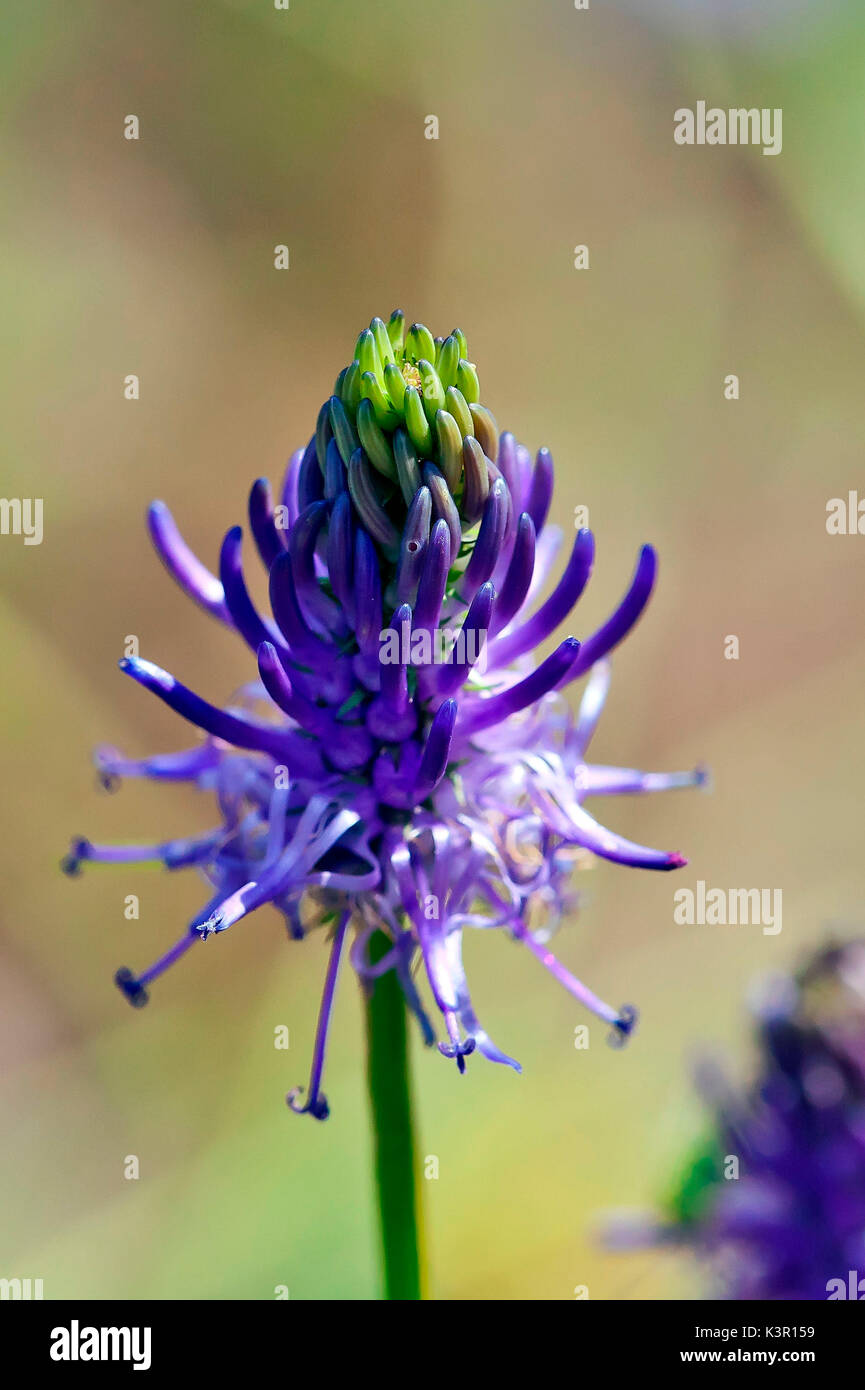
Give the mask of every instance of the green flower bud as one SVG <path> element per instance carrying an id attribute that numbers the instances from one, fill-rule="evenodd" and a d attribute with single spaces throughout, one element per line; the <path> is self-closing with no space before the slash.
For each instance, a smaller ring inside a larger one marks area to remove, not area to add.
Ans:
<path id="1" fill-rule="evenodd" d="M 423 407 L 429 423 L 433 424 L 438 410 L 444 409 L 445 403 L 445 396 L 443 387 L 434 366 L 430 360 L 423 358 L 416 363 L 421 377 Z"/>
<path id="2" fill-rule="evenodd" d="M 376 421 L 374 408 L 370 399 L 366 398 L 360 402 L 357 414 L 357 431 L 363 448 L 371 463 L 381 474 L 396 481 L 398 476 L 395 462 L 390 444 Z"/>
<path id="3" fill-rule="evenodd" d="M 455 387 L 451 386 L 447 388 L 445 395 L 447 411 L 454 417 L 460 430 L 461 437 L 465 438 L 474 435 L 474 424 L 468 404 L 462 393 Z"/>
<path id="4" fill-rule="evenodd" d="M 391 408 L 389 400 L 377 378 L 372 372 L 364 371 L 361 375 L 361 392 L 364 397 L 370 400 L 375 414 L 376 421 L 381 428 L 391 431 L 399 424 L 399 418 Z"/>
<path id="5" fill-rule="evenodd" d="M 391 405 L 396 414 L 402 417 L 404 413 L 405 392 L 407 383 L 400 370 L 394 363 L 387 363 L 384 369 L 384 377 L 385 389 Z"/>
<path id="6" fill-rule="evenodd" d="M 478 377 L 474 365 L 465 359 L 461 359 L 458 366 L 456 383 L 469 405 L 480 401 L 480 389 Z"/>
<path id="7" fill-rule="evenodd" d="M 358 338 L 354 355 L 362 374 L 368 372 L 383 382 L 383 368 L 379 357 L 374 335 L 370 329 L 364 329 Z"/>
<path id="8" fill-rule="evenodd" d="M 435 425 L 438 448 L 438 464 L 451 493 L 456 493 L 462 474 L 462 436 L 457 423 L 453 416 L 444 410 L 439 410 L 435 417 Z"/>
<path id="9" fill-rule="evenodd" d="M 405 418 L 406 428 L 413 444 L 421 457 L 428 457 L 432 451 L 432 432 L 417 389 L 412 386 L 407 386 L 405 394 Z"/>
<path id="10" fill-rule="evenodd" d="M 436 370 L 445 390 L 456 383 L 460 354 L 458 342 L 453 334 L 444 341 L 437 361 Z"/>
<path id="11" fill-rule="evenodd" d="M 383 366 L 394 361 L 394 352 L 383 319 L 376 317 L 370 322 L 370 329 L 373 334 L 380 362 Z"/>
<path id="12" fill-rule="evenodd" d="M 387 326 L 387 331 L 395 356 L 402 356 L 403 350 L 405 314 L 400 310 L 394 310 L 390 316 Z"/>
<path id="13" fill-rule="evenodd" d="M 361 400 L 360 367 L 356 361 L 352 361 L 342 376 L 341 388 L 337 392 L 343 402 L 350 417 L 355 416 Z"/>
<path id="14" fill-rule="evenodd" d="M 422 324 L 414 323 L 406 334 L 405 349 L 405 356 L 419 365 L 421 358 L 434 363 L 436 354 L 434 339 L 428 329 Z"/>

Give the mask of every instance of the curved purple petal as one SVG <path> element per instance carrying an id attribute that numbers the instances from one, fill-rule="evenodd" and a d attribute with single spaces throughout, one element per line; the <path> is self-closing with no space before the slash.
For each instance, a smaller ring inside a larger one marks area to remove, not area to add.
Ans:
<path id="1" fill-rule="evenodd" d="M 184 541 L 166 504 L 155 500 L 148 509 L 148 525 L 154 547 L 168 572 L 183 591 L 206 611 L 230 627 L 233 622 L 227 608 L 222 584 L 198 559 Z"/>

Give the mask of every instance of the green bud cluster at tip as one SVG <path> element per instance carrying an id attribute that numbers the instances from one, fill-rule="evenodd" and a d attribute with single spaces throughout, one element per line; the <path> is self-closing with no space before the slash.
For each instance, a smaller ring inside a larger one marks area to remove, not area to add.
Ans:
<path id="1" fill-rule="evenodd" d="M 490 486 L 486 460 L 494 464 L 498 453 L 498 430 L 492 414 L 481 403 L 477 371 L 469 358 L 465 336 L 458 328 L 445 338 L 436 338 L 419 322 L 405 330 L 405 315 L 396 309 L 387 323 L 376 317 L 358 337 L 352 362 L 338 374 L 333 395 L 320 410 L 315 438 L 318 463 L 324 476 L 328 444 L 333 438 L 346 469 L 348 486 L 357 515 L 386 554 L 395 555 L 407 511 L 419 489 L 433 477 L 439 492 L 444 489 L 452 518 L 456 513 L 462 532 L 473 530 L 479 522 Z"/>

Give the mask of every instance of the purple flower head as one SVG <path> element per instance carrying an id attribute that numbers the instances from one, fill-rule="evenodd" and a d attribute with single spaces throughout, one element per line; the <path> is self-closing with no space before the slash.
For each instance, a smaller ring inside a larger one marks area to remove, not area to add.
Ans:
<path id="1" fill-rule="evenodd" d="M 714 1114 L 711 1131 L 678 1184 L 666 1218 L 620 1222 L 609 1231 L 610 1242 L 617 1245 L 668 1245 L 686 1247 L 707 1262 L 715 1296 L 736 1300 L 810 1300 L 859 1297 L 865 1292 L 865 943 L 857 941 L 820 950 L 796 978 L 780 977 L 764 988 L 756 1004 L 757 1077 L 751 1087 L 739 1091 L 728 1082 L 716 1064 L 703 1063 L 698 1074 L 699 1085 Z"/>
<path id="2" fill-rule="evenodd" d="M 189 551 L 163 502 L 152 504 L 149 520 L 154 547 L 177 584 L 214 619 L 232 628 L 251 650 L 257 676 L 225 705 L 210 703 L 152 662 L 128 657 L 120 668 L 196 728 L 198 739 L 188 751 L 135 760 L 103 747 L 96 762 L 106 784 L 127 776 L 192 783 L 216 803 L 216 825 L 207 835 L 138 847 L 75 842 L 65 863 L 159 861 L 171 869 L 196 867 L 209 886 L 210 898 L 175 944 L 145 971 L 118 970 L 116 983 L 134 1006 L 145 1004 L 151 984 L 182 955 L 269 902 L 283 914 L 292 938 L 326 926 L 331 946 L 309 1090 L 289 1096 L 291 1106 L 324 1119 L 328 1110 L 321 1083 L 328 1024 L 341 959 L 346 950 L 365 987 L 394 970 L 428 1044 L 437 1038 L 415 982 L 419 961 L 441 1021 L 440 1051 L 462 1069 L 472 1051 L 519 1069 L 490 1039 L 474 1012 L 460 955 L 465 928 L 498 928 L 522 944 L 621 1041 L 634 1029 L 635 1011 L 605 1005 L 553 957 L 547 942 L 576 902 L 569 880 L 592 853 L 625 865 L 664 870 L 683 865 L 682 856 L 635 845 L 601 826 L 583 804 L 594 795 L 652 791 L 700 783 L 702 773 L 657 774 L 586 764 L 586 753 L 607 695 L 610 653 L 640 618 L 655 582 L 656 554 L 644 546 L 632 582 L 608 621 L 581 642 L 569 635 L 542 661 L 534 652 L 565 622 L 588 582 L 595 554 L 592 533 L 580 530 L 547 598 L 541 601 L 562 537 L 547 521 L 553 489 L 553 461 L 545 449 L 533 460 L 481 403 L 477 375 L 461 331 L 439 340 L 398 313 L 363 330 L 305 449 L 293 455 L 277 497 L 266 480 L 254 482 L 248 503 L 250 536 L 269 577 L 270 615 L 258 612 L 246 585 L 241 527 L 231 528 L 222 544 L 217 577 Z M 590 676 L 576 715 L 564 692 L 583 675 Z"/>

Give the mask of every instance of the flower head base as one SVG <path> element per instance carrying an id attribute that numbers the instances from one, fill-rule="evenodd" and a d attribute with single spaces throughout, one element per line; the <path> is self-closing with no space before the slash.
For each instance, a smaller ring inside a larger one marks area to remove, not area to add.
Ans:
<path id="1" fill-rule="evenodd" d="M 715 1115 L 712 1130 L 677 1187 L 667 1218 L 619 1222 L 608 1232 L 613 1245 L 683 1245 L 708 1261 L 717 1296 L 738 1300 L 813 1300 L 847 1296 L 849 1271 L 865 1277 L 865 943 L 856 941 L 821 950 L 797 977 L 774 979 L 757 1002 L 758 1077 L 743 1094 L 734 1090 L 715 1065 L 703 1064 L 697 1079 Z"/>
<path id="2" fill-rule="evenodd" d="M 438 340 L 398 312 L 363 331 L 305 449 L 292 456 L 278 500 L 261 478 L 248 498 L 250 531 L 269 577 L 270 617 L 256 611 L 243 576 L 241 528 L 231 528 L 223 540 L 217 577 L 189 551 L 163 502 L 152 504 L 149 521 L 154 546 L 177 584 L 212 617 L 235 630 L 255 655 L 259 676 L 222 707 L 210 703 L 149 661 L 128 657 L 120 668 L 204 734 L 188 751 L 132 761 L 113 749 L 99 749 L 96 765 L 106 786 L 126 776 L 191 783 L 214 798 L 219 820 L 211 832 L 186 840 L 135 847 L 75 842 L 64 866 L 72 874 L 85 860 L 120 863 L 156 859 L 172 869 L 195 866 L 213 894 L 174 946 L 142 974 L 119 970 L 116 983 L 133 1005 L 145 1004 L 151 983 L 195 944 L 223 932 L 267 902 L 282 912 L 293 938 L 327 926 L 332 942 L 309 1093 L 288 1102 L 323 1119 L 328 1109 L 320 1087 L 328 1024 L 349 927 L 355 928 L 351 959 L 365 985 L 393 969 L 428 1044 L 436 1039 L 414 980 L 419 956 L 447 1037 L 438 1047 L 462 1069 L 472 1051 L 518 1068 L 485 1033 L 473 1010 L 460 955 L 464 928 L 498 928 L 525 945 L 576 997 L 608 1024 L 618 1044 L 634 1027 L 635 1012 L 606 1006 L 552 956 L 546 943 L 576 900 L 568 881 L 590 852 L 623 864 L 666 870 L 682 865 L 681 856 L 634 845 L 600 826 L 583 805 L 591 795 L 651 791 L 700 783 L 701 771 L 666 775 L 590 765 L 584 759 L 608 690 L 609 653 L 641 617 L 653 587 L 657 562 L 650 546 L 642 549 L 631 584 L 616 611 L 584 644 L 569 636 L 537 665 L 532 654 L 565 620 L 588 582 L 595 553 L 591 532 L 580 531 L 550 596 L 538 604 L 562 536 L 547 523 L 553 487 L 553 459 L 542 449 L 534 460 L 480 403 L 479 383 L 461 331 Z M 561 693 L 582 675 L 591 676 L 576 716 Z M 388 949 L 371 960 L 369 943 L 377 932 L 387 937 Z"/>

